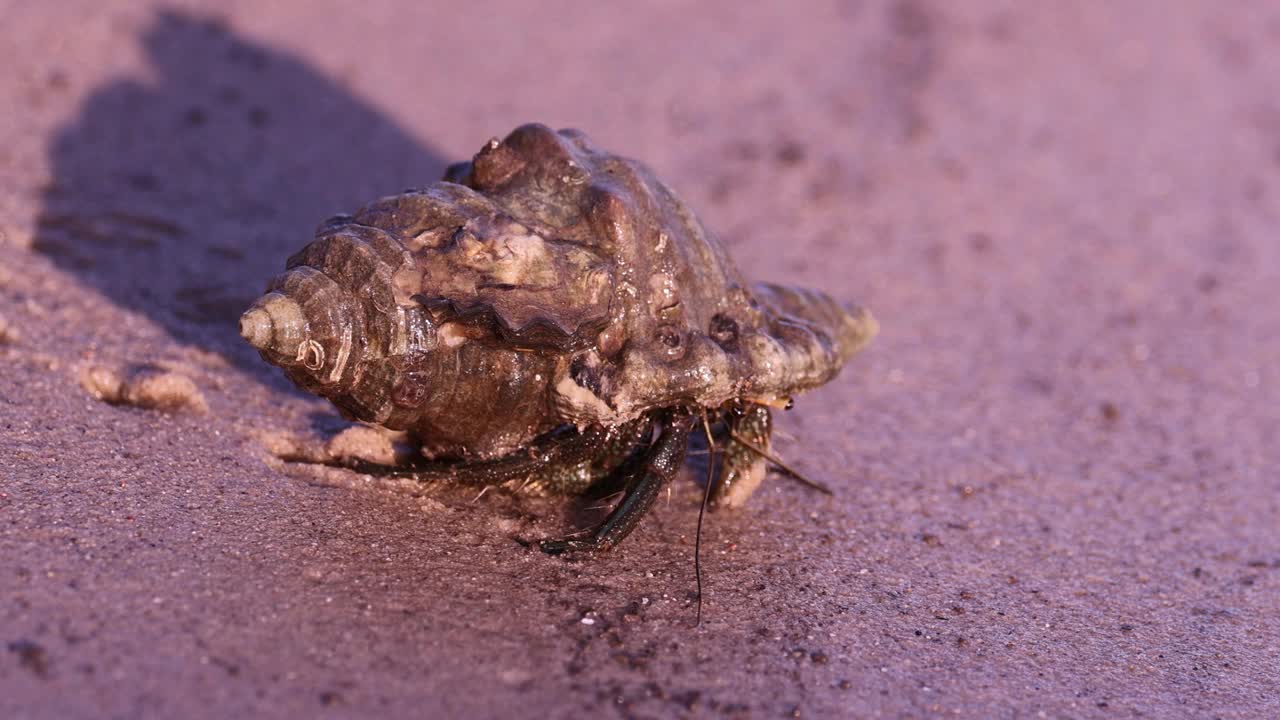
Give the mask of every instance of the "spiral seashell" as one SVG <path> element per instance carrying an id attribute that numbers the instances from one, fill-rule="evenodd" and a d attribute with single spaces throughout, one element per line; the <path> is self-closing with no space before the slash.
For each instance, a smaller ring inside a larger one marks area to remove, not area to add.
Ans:
<path id="1" fill-rule="evenodd" d="M 350 418 L 411 432 L 434 457 L 488 458 L 510 452 L 562 424 L 620 426 L 654 409 L 684 406 L 715 408 L 739 398 L 772 405 L 829 380 L 877 331 L 871 314 L 814 291 L 747 284 L 719 242 L 680 199 L 642 164 L 602 151 L 580 132 L 528 124 L 486 144 L 471 162 L 451 166 L 444 182 L 378 200 L 353 215 L 331 218 L 241 318 L 241 336 L 301 387 L 328 398 Z"/>

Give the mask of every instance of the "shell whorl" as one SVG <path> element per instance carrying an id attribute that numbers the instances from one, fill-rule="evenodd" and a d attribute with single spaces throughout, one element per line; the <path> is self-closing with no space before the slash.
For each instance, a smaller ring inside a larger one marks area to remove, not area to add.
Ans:
<path id="1" fill-rule="evenodd" d="M 352 396 L 347 402 L 358 401 L 366 367 L 393 354 L 398 334 L 405 334 L 393 292 L 393 274 L 411 260 L 402 245 L 390 234 L 338 218 L 320 227 L 316 240 L 288 260 L 286 272 L 273 279 L 266 293 L 241 318 L 241 335 L 269 361 L 282 367 L 298 385 L 331 398 Z"/>
<path id="2" fill-rule="evenodd" d="M 349 418 L 409 431 L 438 445 L 425 450 L 453 456 L 489 456 L 506 452 L 528 440 L 528 434 L 547 430 L 548 417 L 542 399 L 557 360 L 542 354 L 520 352 L 497 340 L 493 328 L 429 306 L 421 293 L 424 273 L 398 234 L 344 216 L 321 226 L 314 241 L 288 260 L 286 271 L 271 282 L 266 293 L 241 317 L 241 335 L 300 387 L 329 399 Z M 477 413 L 477 408 L 488 408 L 491 414 Z"/>

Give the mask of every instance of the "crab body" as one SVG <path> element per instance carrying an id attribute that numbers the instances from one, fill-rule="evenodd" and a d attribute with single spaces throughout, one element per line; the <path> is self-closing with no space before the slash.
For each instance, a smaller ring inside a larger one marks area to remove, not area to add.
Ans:
<path id="1" fill-rule="evenodd" d="M 608 547 L 622 538 L 651 502 L 651 491 L 679 469 L 693 416 L 703 410 L 721 421 L 728 444 L 750 442 L 754 454 L 727 452 L 716 497 L 723 504 L 740 504 L 759 481 L 768 444 L 768 407 L 785 405 L 793 395 L 829 381 L 877 331 L 870 313 L 818 292 L 747 283 L 716 239 L 681 200 L 643 165 L 598 149 L 582 133 L 530 124 L 484 146 L 471 162 L 452 166 L 443 182 L 373 202 L 355 214 L 328 220 L 241 320 L 241 334 L 301 387 L 328 398 L 349 418 L 409 432 L 435 470 L 467 482 L 522 484 L 577 491 L 599 476 L 622 472 L 628 494 L 592 540 L 588 547 Z M 567 476 L 576 482 L 541 483 L 543 475 Z"/>

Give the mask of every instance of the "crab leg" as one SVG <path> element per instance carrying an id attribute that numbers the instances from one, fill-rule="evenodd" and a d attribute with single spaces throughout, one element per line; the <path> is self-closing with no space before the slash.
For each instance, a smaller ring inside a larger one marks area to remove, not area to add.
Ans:
<path id="1" fill-rule="evenodd" d="M 665 412 L 659 419 L 660 435 L 646 451 L 643 459 L 627 479 L 625 495 L 602 524 L 597 527 L 587 539 L 568 539 L 540 542 L 542 551 L 551 554 L 578 551 L 602 551 L 614 547 L 632 532 L 654 503 L 664 485 L 676 475 L 684 461 L 693 415 L 684 408 Z"/>

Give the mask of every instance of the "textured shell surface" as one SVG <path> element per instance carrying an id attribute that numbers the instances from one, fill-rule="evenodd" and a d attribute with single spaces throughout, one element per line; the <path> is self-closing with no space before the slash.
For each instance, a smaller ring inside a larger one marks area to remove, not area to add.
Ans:
<path id="1" fill-rule="evenodd" d="M 373 202 L 352 215 L 334 218 L 319 227 L 315 241 L 296 254 L 241 321 L 241 334 L 300 386 L 331 399 L 348 417 L 408 431 L 422 442 L 424 454 L 435 457 L 497 457 L 561 425 L 619 425 L 656 408 L 687 406 L 715 408 L 735 399 L 774 405 L 833 378 L 847 359 L 870 340 L 878 328 L 868 312 L 815 291 L 746 283 L 719 241 L 678 197 L 642 164 L 598 149 L 583 133 L 529 124 L 485 145 L 471 162 L 451 166 L 442 182 Z"/>

